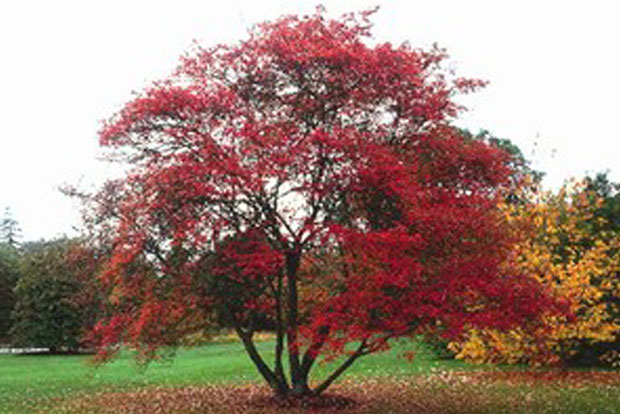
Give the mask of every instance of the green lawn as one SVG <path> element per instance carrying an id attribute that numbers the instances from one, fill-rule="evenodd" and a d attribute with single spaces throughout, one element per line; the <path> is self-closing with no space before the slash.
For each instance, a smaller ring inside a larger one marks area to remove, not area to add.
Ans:
<path id="1" fill-rule="evenodd" d="M 17 401 L 39 401 L 80 391 L 100 390 L 104 388 L 125 389 L 151 385 L 165 385 L 176 386 L 221 383 L 236 383 L 259 382 L 260 377 L 246 355 L 241 344 L 235 343 L 217 343 L 195 348 L 179 349 L 174 358 L 152 363 L 147 367 L 139 366 L 129 353 L 124 353 L 110 363 L 97 367 L 90 365 L 88 356 L 58 356 L 36 355 L 26 356 L 0 355 L 0 413 L 12 413 L 10 406 Z M 367 357 L 354 364 L 344 376 L 401 376 L 426 373 L 433 369 L 443 370 L 462 369 L 469 366 L 461 362 L 437 360 L 432 352 L 422 345 L 416 344 L 412 347 L 418 351 L 415 362 L 411 363 L 399 356 L 404 347 L 397 344 L 392 351 Z M 258 343 L 258 348 L 267 360 L 273 353 L 273 342 Z M 334 367 L 330 364 L 319 364 L 313 373 L 319 377 Z"/>
<path id="2" fill-rule="evenodd" d="M 48 356 L 44 355 L 24 356 L 0 355 L 0 413 L 22 412 L 10 408 L 17 403 L 35 402 L 80 391 L 100 390 L 105 388 L 126 389 L 151 385 L 165 385 L 176 386 L 221 383 L 243 383 L 260 381 L 260 377 L 246 355 L 240 343 L 216 343 L 208 346 L 178 350 L 174 358 L 152 363 L 146 368 L 138 365 L 128 352 L 106 365 L 95 367 L 88 364 L 89 356 Z M 425 373 L 432 369 L 462 369 L 466 364 L 453 361 L 439 361 L 423 346 L 416 344 L 415 349 L 419 350 L 415 363 L 410 363 L 397 355 L 403 348 L 397 345 L 393 351 L 367 357 L 358 361 L 345 375 L 351 376 L 360 375 L 387 376 Z M 270 341 L 257 344 L 259 349 L 266 358 L 272 355 L 273 345 Z M 322 364 L 317 366 L 316 373 L 320 376 L 334 367 Z"/>
<path id="3" fill-rule="evenodd" d="M 88 356 L 20 356 L 0 355 L 0 413 L 21 414 L 32 412 L 35 407 L 45 407 L 63 397 L 69 397 L 88 394 L 106 390 L 127 391 L 152 386 L 176 387 L 226 384 L 261 383 L 258 375 L 246 356 L 241 345 L 237 343 L 218 343 L 191 349 L 180 349 L 174 359 L 153 363 L 146 368 L 138 366 L 129 354 L 124 354 L 109 364 L 96 368 L 87 364 Z M 531 408 L 533 404 L 541 409 L 549 405 L 549 412 L 579 413 L 584 412 L 620 413 L 620 387 L 616 385 L 601 385 L 593 384 L 576 389 L 555 384 L 542 386 L 498 384 L 480 391 L 480 387 L 460 383 L 452 386 L 449 378 L 424 387 L 423 394 L 445 395 L 447 401 L 467 397 L 467 393 L 490 392 L 492 396 L 483 410 L 470 412 L 514 412 L 501 410 L 496 405 L 514 398 L 517 406 L 523 401 L 527 402 L 526 407 Z M 488 372 L 490 367 L 473 366 L 457 361 L 437 359 L 433 353 L 421 344 L 415 345 L 416 357 L 412 363 L 399 356 L 404 349 L 402 344 L 397 344 L 392 351 L 367 357 L 358 361 L 346 374 L 346 379 L 354 383 L 363 384 L 368 381 L 399 381 L 414 378 L 442 376 L 436 373 L 475 370 L 474 376 Z M 273 346 L 271 342 L 259 343 L 259 349 L 268 359 Z M 329 365 L 319 365 L 315 374 L 320 377 L 334 367 Z"/>

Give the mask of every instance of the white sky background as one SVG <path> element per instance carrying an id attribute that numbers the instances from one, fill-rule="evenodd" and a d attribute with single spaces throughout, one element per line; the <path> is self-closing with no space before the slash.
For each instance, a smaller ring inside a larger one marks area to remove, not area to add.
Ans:
<path id="1" fill-rule="evenodd" d="M 2 2 L 0 6 L 0 209 L 9 206 L 22 228 L 25 240 L 75 234 L 72 228 L 79 225 L 78 204 L 59 193 L 58 187 L 65 183 L 87 185 L 103 181 L 111 166 L 96 161 L 99 121 L 110 116 L 137 91 L 172 72 L 179 57 L 195 39 L 206 45 L 243 39 L 250 25 L 288 13 L 304 14 L 314 11 L 315 1 L 234 1 L 134 1 L 44 1 L 23 0 Z M 490 80 L 489 87 L 463 101 L 471 108 L 459 123 L 475 132 L 485 128 L 495 135 L 513 140 L 537 168 L 547 173 L 546 186 L 554 188 L 571 176 L 582 176 L 587 172 L 610 170 L 613 179 L 620 180 L 616 159 L 620 153 L 620 134 L 617 127 L 620 90 L 619 26 L 613 1 L 504 1 L 322 0 L 331 16 L 380 5 L 382 9 L 373 17 L 375 40 L 397 43 L 408 40 L 415 46 L 428 46 L 434 42 L 447 49 L 458 74 Z"/>

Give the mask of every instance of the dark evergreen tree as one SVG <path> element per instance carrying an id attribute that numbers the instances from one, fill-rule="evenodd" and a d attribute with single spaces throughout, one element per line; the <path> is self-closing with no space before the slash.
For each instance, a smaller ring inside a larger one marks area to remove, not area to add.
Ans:
<path id="1" fill-rule="evenodd" d="M 15 248 L 19 247 L 19 241 L 21 238 L 21 229 L 17 220 L 13 216 L 10 208 L 6 207 L 2 218 L 0 221 L 0 243 L 6 243 Z"/>

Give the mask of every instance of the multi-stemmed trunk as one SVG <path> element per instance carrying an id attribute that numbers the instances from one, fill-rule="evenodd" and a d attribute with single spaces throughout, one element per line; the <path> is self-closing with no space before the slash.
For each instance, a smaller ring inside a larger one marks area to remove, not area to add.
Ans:
<path id="1" fill-rule="evenodd" d="M 287 254 L 285 267 L 277 279 L 274 295 L 276 308 L 275 317 L 275 360 L 272 367 L 265 361 L 258 351 L 253 340 L 253 330 L 242 327 L 231 312 L 229 315 L 233 321 L 237 333 L 241 339 L 247 353 L 261 375 L 277 396 L 291 398 L 315 396 L 320 394 L 332 384 L 342 373 L 360 357 L 366 353 L 366 348 L 364 342 L 352 353 L 322 382 L 312 389 L 309 382 L 311 371 L 317 358 L 329 335 L 329 327 L 325 326 L 319 328 L 313 340 L 302 355 L 299 345 L 298 282 L 297 277 L 300 261 L 300 253 L 296 252 Z M 288 376 L 285 370 L 283 360 L 286 354 L 288 358 Z M 286 280 L 286 290 L 284 285 Z"/>
<path id="2" fill-rule="evenodd" d="M 276 395 L 283 397 L 303 397 L 320 395 L 324 391 L 350 366 L 360 357 L 365 354 L 363 345 L 360 345 L 356 351 L 349 355 L 341 365 L 337 368 L 324 380 L 314 388 L 310 388 L 309 375 L 316 358 L 307 351 L 302 358 L 291 353 L 291 347 L 295 349 L 295 343 L 291 342 L 288 349 L 289 359 L 289 374 L 288 379 L 284 372 L 281 360 L 276 357 L 276 362 L 273 369 L 267 364 L 259 353 L 250 337 L 242 332 L 241 337 L 248 354 L 258 370 L 264 379 L 269 385 Z M 318 342 L 311 345 L 310 348 L 317 346 Z"/>

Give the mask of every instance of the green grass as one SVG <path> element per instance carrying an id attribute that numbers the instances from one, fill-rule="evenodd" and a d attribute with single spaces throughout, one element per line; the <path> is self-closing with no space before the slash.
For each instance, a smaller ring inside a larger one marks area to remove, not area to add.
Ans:
<path id="1" fill-rule="evenodd" d="M 18 402 L 32 402 L 37 404 L 44 400 L 83 391 L 95 391 L 105 389 L 128 389 L 152 385 L 182 386 L 221 383 L 243 383 L 260 381 L 260 377 L 239 343 L 216 343 L 200 347 L 177 350 L 175 357 L 158 362 L 153 362 L 146 367 L 138 365 L 129 353 L 124 353 L 108 364 L 96 367 L 88 363 L 89 356 L 60 356 L 32 355 L 26 356 L 0 355 L 0 413 L 22 412 L 11 408 Z M 415 362 L 410 362 L 399 356 L 405 348 L 397 343 L 392 351 L 362 358 L 346 372 L 344 377 L 367 376 L 400 376 L 415 375 L 429 372 L 433 369 L 442 370 L 464 369 L 469 366 L 461 362 L 437 360 L 432 352 L 419 343 L 412 346 L 417 350 Z M 273 342 L 263 342 L 256 345 L 267 360 L 273 359 Z M 313 373 L 316 378 L 321 378 L 334 369 L 334 364 L 318 364 Z"/>
<path id="2" fill-rule="evenodd" d="M 176 356 L 172 359 L 152 363 L 146 368 L 138 365 L 129 353 L 124 353 L 111 363 L 98 367 L 89 366 L 87 356 L 22 356 L 0 355 L 0 414 L 24 414 L 54 402 L 61 398 L 94 393 L 107 390 L 119 390 L 126 391 L 151 386 L 171 386 L 200 385 L 260 382 L 259 376 L 239 343 L 216 343 L 210 345 L 188 349 L 179 349 Z M 439 388 L 434 385 L 419 392 L 426 394 L 446 395 L 446 400 L 453 400 L 491 390 L 491 399 L 484 403 L 490 412 L 508 412 L 494 405 L 513 399 L 519 408 L 513 412 L 527 412 L 533 407 L 541 412 L 575 413 L 588 412 L 615 413 L 620 412 L 620 386 L 590 386 L 577 389 L 551 385 L 543 387 L 496 385 L 481 392 L 475 387 L 461 384 L 455 387 L 440 383 Z M 348 380 L 361 384 L 385 378 L 396 380 L 429 375 L 434 372 L 476 370 L 487 371 L 490 367 L 470 365 L 459 361 L 437 359 L 431 350 L 421 344 L 414 344 L 416 358 L 412 363 L 400 356 L 406 347 L 401 343 L 395 345 L 392 351 L 362 358 L 348 370 L 345 376 Z M 271 361 L 273 342 L 262 342 L 257 345 L 265 358 Z M 334 368 L 334 364 L 319 364 L 314 372 L 315 378 L 323 377 Z M 521 370 L 509 367 L 501 369 Z"/>

